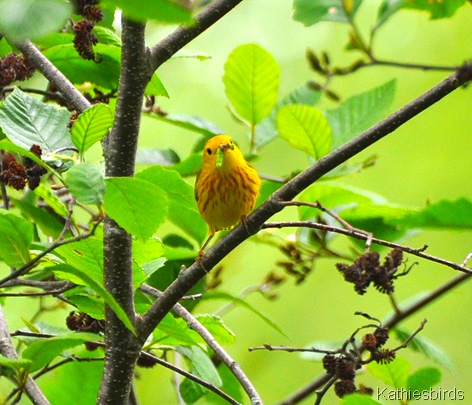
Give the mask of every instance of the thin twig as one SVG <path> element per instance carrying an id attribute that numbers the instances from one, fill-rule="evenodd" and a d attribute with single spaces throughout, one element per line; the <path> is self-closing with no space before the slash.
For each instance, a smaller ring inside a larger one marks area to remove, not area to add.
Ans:
<path id="1" fill-rule="evenodd" d="M 370 237 L 364 232 L 359 232 L 356 230 L 352 230 L 340 228 L 329 225 L 307 221 L 288 221 L 284 222 L 270 222 L 262 225 L 261 229 L 293 227 L 303 227 L 312 228 L 345 235 L 362 240 L 366 240 Z M 460 264 L 456 263 L 434 256 L 424 253 L 425 247 L 417 249 L 396 243 L 372 237 L 371 242 L 375 244 L 393 248 L 398 248 L 405 252 L 430 261 L 438 263 L 467 274 L 472 274 L 472 270 Z"/>
<path id="2" fill-rule="evenodd" d="M 305 348 L 293 347 L 289 347 L 282 345 L 278 346 L 274 346 L 269 344 L 264 344 L 260 346 L 251 347 L 248 349 L 250 352 L 259 350 L 278 351 L 282 351 L 290 353 L 295 352 L 307 352 L 327 354 L 334 354 L 339 353 L 339 350 L 331 350 L 321 349 L 314 347 Z"/>
<path id="3" fill-rule="evenodd" d="M 372 241 L 372 237 L 373 237 L 372 233 L 366 231 L 355 227 L 350 224 L 342 218 L 334 211 L 325 207 L 318 201 L 314 203 L 310 202 L 298 201 L 286 201 L 281 203 L 286 206 L 305 206 L 309 207 L 316 208 L 324 212 L 330 216 L 342 225 L 348 230 L 352 232 L 363 234 L 367 235 L 366 244 L 366 250 L 369 251 Z"/>
<path id="4" fill-rule="evenodd" d="M 91 230 L 89 231 L 68 239 L 56 241 L 40 253 L 27 263 L 18 269 L 12 272 L 7 276 L 0 280 L 0 286 L 3 285 L 9 281 L 27 273 L 30 270 L 45 256 L 59 247 L 65 245 L 76 242 L 81 240 L 86 239 L 94 235 L 96 229 L 102 220 L 103 219 L 99 219 L 99 221 L 95 222 Z"/>
<path id="5" fill-rule="evenodd" d="M 314 403 L 314 405 L 320 405 L 322 400 L 324 396 L 332 385 L 336 382 L 337 378 L 334 376 L 330 379 L 326 382 L 326 383 L 322 388 L 322 389 L 316 392 L 316 399 Z"/>
<path id="6" fill-rule="evenodd" d="M 239 365 L 218 343 L 208 330 L 188 311 L 181 305 L 178 303 L 172 308 L 176 313 L 186 321 L 190 328 L 194 330 L 199 334 L 218 357 L 228 368 L 239 382 L 249 397 L 253 405 L 262 404 L 262 400 L 256 390 Z M 162 292 L 150 286 L 144 284 L 139 288 L 144 292 L 157 298 L 162 297 Z"/>
<path id="7" fill-rule="evenodd" d="M 228 402 L 234 405 L 240 405 L 240 403 L 214 385 L 200 378 L 195 375 L 184 370 L 147 352 L 142 352 L 141 354 L 145 359 L 150 360 L 179 374 L 189 379 L 210 390 Z"/>
<path id="8" fill-rule="evenodd" d="M 46 97 L 49 99 L 55 100 L 67 105 L 67 101 L 65 97 L 61 94 L 57 92 L 50 91 L 20 86 L 8 86 L 3 88 L 3 92 L 5 93 L 12 92 L 16 89 L 20 89 L 22 91 L 26 93 L 29 93 L 41 95 Z"/>
<path id="9" fill-rule="evenodd" d="M 400 345 L 393 349 L 391 350 L 396 351 L 406 348 L 410 342 L 414 339 L 416 335 L 424 329 L 426 322 L 427 324 L 427 319 L 424 319 L 421 323 L 420 325 L 415 332 L 414 332 Z"/>

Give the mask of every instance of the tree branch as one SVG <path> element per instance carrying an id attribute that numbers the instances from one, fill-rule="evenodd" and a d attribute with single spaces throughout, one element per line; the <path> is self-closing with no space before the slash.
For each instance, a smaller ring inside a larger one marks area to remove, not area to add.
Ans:
<path id="1" fill-rule="evenodd" d="M 173 308 L 176 314 L 186 321 L 189 327 L 194 330 L 199 334 L 218 357 L 229 369 L 240 383 L 243 388 L 248 395 L 253 405 L 262 404 L 262 400 L 256 390 L 239 365 L 218 343 L 207 329 L 188 311 L 181 304 L 177 303 Z M 144 284 L 140 287 L 142 291 L 157 298 L 162 297 L 162 292 L 150 286 Z"/>
<path id="2" fill-rule="evenodd" d="M 391 329 L 410 316 L 418 312 L 437 299 L 471 278 L 469 274 L 464 273 L 443 284 L 435 290 L 430 292 L 408 306 L 392 314 L 386 321 L 382 323 L 382 327 Z M 331 376 L 325 372 L 316 379 L 300 389 L 289 397 L 278 404 L 281 405 L 294 405 L 306 398 L 325 385 L 330 380 Z"/>
<path id="3" fill-rule="evenodd" d="M 303 227 L 322 230 L 327 232 L 331 232 L 353 237 L 357 239 L 364 240 L 375 244 L 392 248 L 398 248 L 407 253 L 443 265 L 470 275 L 472 275 L 472 270 L 464 265 L 452 262 L 439 257 L 434 256 L 424 253 L 425 247 L 418 249 L 413 248 L 396 243 L 376 238 L 365 232 L 354 229 L 344 229 L 329 225 L 307 221 L 292 221 L 288 222 L 270 222 L 262 225 L 261 229 L 292 227 L 300 228 Z"/>
<path id="4" fill-rule="evenodd" d="M 141 332 L 144 336 L 150 334 L 165 315 L 185 293 L 197 283 L 206 273 L 205 269 L 211 269 L 231 251 L 249 237 L 247 229 L 254 230 L 254 233 L 272 216 L 284 208 L 282 201 L 290 200 L 327 173 L 392 132 L 399 127 L 444 97 L 472 79 L 472 63 L 466 65 L 422 95 L 352 140 L 321 159 L 283 186 L 246 219 L 245 226 L 239 225 L 208 250 L 198 263 L 194 263 L 191 267 L 180 273 L 178 278 L 163 292 L 163 296 L 157 301 L 143 317 Z"/>
<path id="5" fill-rule="evenodd" d="M 58 240 L 39 253 L 38 255 L 18 269 L 13 271 L 7 276 L 0 280 L 0 286 L 1 286 L 12 280 L 25 274 L 31 270 L 42 258 L 59 247 L 65 245 L 79 241 L 90 237 L 94 235 L 96 229 L 101 221 L 97 221 L 93 226 L 91 230 L 83 233 L 71 238 L 62 240 Z"/>
<path id="6" fill-rule="evenodd" d="M 174 55 L 178 51 L 219 20 L 240 3 L 243 0 L 216 0 L 197 16 L 195 26 L 182 26 L 178 28 L 172 33 L 158 44 L 151 48 L 150 53 L 150 61 L 153 72 L 160 66 Z"/>
<path id="7" fill-rule="evenodd" d="M 54 86 L 59 90 L 63 97 L 75 109 L 80 112 L 90 107 L 90 103 L 85 98 L 61 72 L 29 41 L 23 41 L 14 43 L 17 47 Z"/>
<path id="8" fill-rule="evenodd" d="M 5 318 L 3 312 L 2 306 L 0 304 L 0 353 L 7 358 L 18 359 L 19 357 L 14 348 L 10 335 L 7 323 Z M 31 376 L 28 376 L 25 384 L 24 389 L 29 399 L 36 405 L 49 405 L 50 403 L 41 391 Z"/>
<path id="9" fill-rule="evenodd" d="M 119 88 L 114 125 L 107 140 L 105 149 L 106 165 L 106 177 L 130 177 L 134 175 L 135 160 L 144 92 L 149 79 L 147 64 L 147 57 L 144 36 L 145 25 L 132 22 L 122 17 L 122 58 Z M 135 365 L 143 343 L 127 329 L 112 310 L 107 305 L 105 331 L 106 343 L 105 366 L 98 399 L 98 404 L 126 404 L 130 395 Z M 114 296 L 134 324 L 136 316 L 134 306 L 134 294 L 132 280 L 132 237 L 113 220 L 106 215 L 104 226 L 104 278 L 105 286 Z"/>

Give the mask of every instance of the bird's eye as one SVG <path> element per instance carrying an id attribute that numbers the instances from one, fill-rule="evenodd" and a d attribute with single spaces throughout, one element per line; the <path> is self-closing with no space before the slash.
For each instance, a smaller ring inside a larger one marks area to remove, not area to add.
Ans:
<path id="1" fill-rule="evenodd" d="M 211 148 L 207 148 L 206 150 L 207 154 L 211 155 L 212 153 L 212 152 Z"/>

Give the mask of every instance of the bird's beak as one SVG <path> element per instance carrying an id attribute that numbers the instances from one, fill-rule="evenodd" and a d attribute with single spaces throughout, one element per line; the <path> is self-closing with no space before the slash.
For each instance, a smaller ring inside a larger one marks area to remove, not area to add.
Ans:
<path id="1" fill-rule="evenodd" d="M 232 143 L 222 143 L 221 145 L 220 143 L 219 149 L 223 151 L 228 150 L 226 149 L 234 150 L 234 144 Z"/>

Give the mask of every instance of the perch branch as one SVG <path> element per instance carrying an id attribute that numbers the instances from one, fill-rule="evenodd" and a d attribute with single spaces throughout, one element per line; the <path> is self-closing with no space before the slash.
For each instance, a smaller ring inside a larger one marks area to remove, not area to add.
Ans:
<path id="1" fill-rule="evenodd" d="M 420 113 L 472 79 L 472 62 L 461 68 L 434 87 L 358 136 L 321 159 L 287 183 L 274 193 L 255 211 L 248 217 L 244 226 L 240 225 L 235 228 L 205 253 L 201 260 L 179 274 L 178 278 L 163 292 L 163 296 L 157 301 L 152 306 L 142 319 L 141 332 L 144 335 L 148 336 L 164 316 L 187 291 L 206 275 L 205 269 L 211 269 L 218 263 L 230 252 L 250 236 L 247 230 L 252 229 L 254 234 L 272 216 L 283 209 L 283 201 L 291 200 L 297 195 L 321 177 L 386 136 Z"/>

